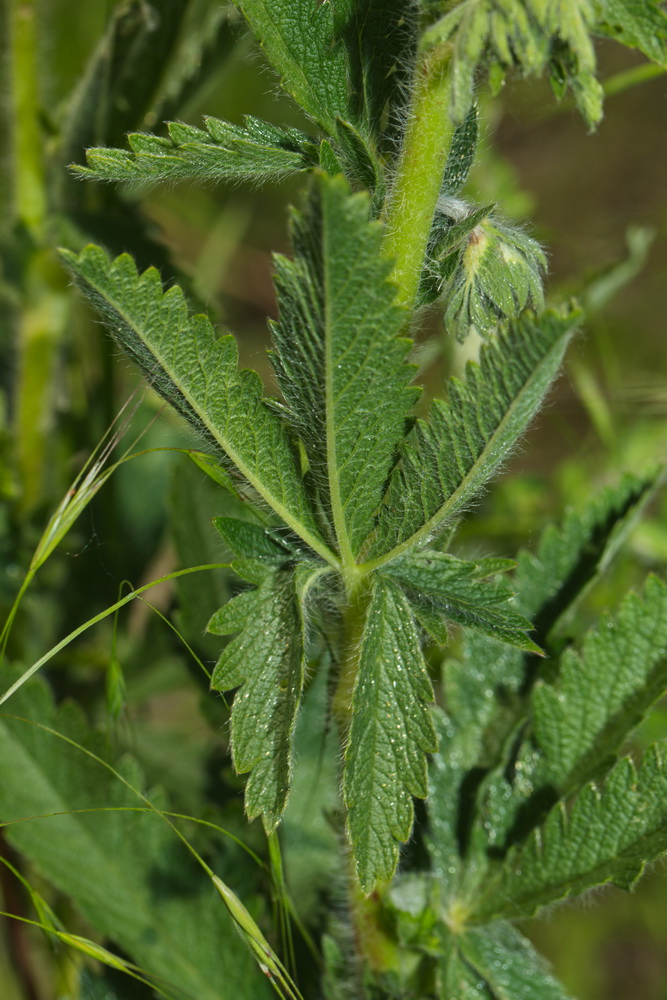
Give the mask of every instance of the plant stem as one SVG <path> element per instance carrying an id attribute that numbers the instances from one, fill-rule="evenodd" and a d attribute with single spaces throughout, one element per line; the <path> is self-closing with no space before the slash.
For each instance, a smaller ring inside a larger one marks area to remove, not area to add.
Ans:
<path id="1" fill-rule="evenodd" d="M 340 664 L 337 684 L 332 703 L 332 711 L 338 727 L 342 744 L 345 745 L 352 712 L 352 697 L 358 671 L 360 647 L 363 634 L 370 595 L 370 587 L 367 580 L 361 580 L 355 589 L 348 592 L 348 602 L 344 612 L 340 642 Z"/>
<path id="2" fill-rule="evenodd" d="M 17 206 L 19 217 L 39 241 L 47 208 L 44 179 L 43 142 L 40 126 L 38 84 L 38 68 L 36 12 L 33 0 L 14 0 L 13 37 L 13 81 L 16 171 L 15 177 Z"/>
<path id="3" fill-rule="evenodd" d="M 10 6 L 10 0 L 0 0 L 0 135 L 2 139 L 0 146 L 0 238 L 11 232 L 15 217 L 14 130 L 12 99 L 12 79 L 13 75 L 12 58 L 12 24 Z"/>
<path id="4" fill-rule="evenodd" d="M 392 279 L 398 287 L 397 302 L 411 310 L 415 304 L 424 258 L 443 175 L 455 127 L 449 115 L 451 83 L 449 46 L 442 45 L 423 54 L 416 72 L 416 79 L 406 132 L 389 200 L 385 221 L 384 253 L 395 261 Z"/>

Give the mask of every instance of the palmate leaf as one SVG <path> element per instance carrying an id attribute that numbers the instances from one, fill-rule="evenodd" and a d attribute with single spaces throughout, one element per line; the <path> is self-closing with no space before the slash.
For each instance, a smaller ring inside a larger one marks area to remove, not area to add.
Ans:
<path id="1" fill-rule="evenodd" d="M 68 896 L 87 922 L 161 984 L 170 1000 L 219 1000 L 223 995 L 268 997 L 273 994 L 265 977 L 260 974 L 248 950 L 239 946 L 232 922 L 210 881 L 169 829 L 155 814 L 122 811 L 141 807 L 142 802 L 97 762 L 41 727 L 48 726 L 104 757 L 109 743 L 103 733 L 92 734 L 82 713 L 72 702 L 55 709 L 44 684 L 31 681 L 12 697 L 12 712 L 34 724 L 9 716 L 0 719 L 0 761 L 3 777 L 0 787 L 0 810 L 6 839 L 54 887 Z M 143 778 L 135 761 L 126 759 L 118 766 L 133 786 L 143 790 Z M 229 874 L 216 858 L 215 871 L 226 879 L 240 859 L 235 847 L 225 847 Z"/>
<path id="2" fill-rule="evenodd" d="M 246 591 L 227 602 L 210 620 L 207 630 L 220 636 L 240 632 L 225 648 L 214 670 L 211 682 L 213 689 L 224 691 L 241 686 L 234 699 L 231 722 L 232 754 L 235 767 L 238 773 L 251 772 L 245 791 L 246 811 L 250 820 L 261 814 L 267 833 L 275 828 L 285 808 L 290 787 L 292 768 L 292 740 L 304 681 L 306 637 L 303 604 L 305 593 L 322 571 L 322 564 L 302 564 L 295 568 L 282 570 L 267 568 L 264 580 L 257 589 Z"/>
<path id="3" fill-rule="evenodd" d="M 297 129 L 282 129 L 246 115 L 243 125 L 234 125 L 212 117 L 205 118 L 206 131 L 177 122 L 168 123 L 169 139 L 144 133 L 130 133 L 128 137 L 131 151 L 101 147 L 88 149 L 86 153 L 88 167 L 74 166 L 72 171 L 85 178 L 109 181 L 128 181 L 151 184 L 166 180 L 228 181 L 280 179 L 310 168 L 318 162 L 317 148 L 312 139 Z"/>
<path id="4" fill-rule="evenodd" d="M 102 314 L 120 345 L 138 364 L 156 388 L 191 424 L 217 447 L 261 497 L 309 546 L 325 558 L 332 559 L 332 554 L 322 540 L 304 488 L 288 433 L 279 415 L 263 400 L 261 380 L 254 371 L 238 369 L 238 348 L 231 334 L 216 339 L 210 320 L 203 316 L 189 316 L 184 297 L 177 285 L 164 294 L 157 271 L 152 267 L 140 276 L 128 254 L 111 261 L 101 249 L 90 245 L 78 256 L 66 250 L 61 253 L 82 289 Z"/>
<path id="5" fill-rule="evenodd" d="M 343 178 L 320 177 L 304 214 L 294 213 L 292 227 L 295 260 L 276 258 L 276 280 L 280 317 L 272 332 L 278 352 L 274 364 L 289 416 L 304 443 L 314 483 L 320 488 L 322 508 L 330 512 L 342 560 L 351 563 L 370 532 L 398 446 L 404 435 L 407 416 L 420 390 L 408 386 L 415 369 L 404 362 L 412 342 L 399 336 L 405 322 L 405 312 L 393 304 L 395 288 L 386 281 L 392 266 L 380 256 L 381 226 L 368 220 L 368 199 L 364 194 L 351 195 Z"/>
<path id="6" fill-rule="evenodd" d="M 334 4 L 317 0 L 234 0 L 261 45 L 268 60 L 280 76 L 282 86 L 312 118 L 331 135 L 336 135 L 336 118 L 349 119 L 349 92 L 348 85 L 349 63 L 345 45 L 336 38 Z"/>
<path id="7" fill-rule="evenodd" d="M 524 846 L 511 849 L 495 876 L 484 881 L 471 903 L 471 920 L 482 923 L 500 917 L 515 919 L 530 916 L 543 906 L 584 892 L 593 887 L 611 882 L 621 888 L 632 889 L 646 866 L 667 851 L 667 771 L 657 746 L 647 749 L 638 768 L 628 759 L 621 760 L 608 775 L 602 787 L 588 785 L 575 797 L 569 808 L 559 802 L 540 827 L 533 832 Z"/>
<path id="8" fill-rule="evenodd" d="M 413 819 L 412 796 L 425 797 L 427 793 L 426 753 L 435 749 L 436 737 L 427 702 L 433 700 L 433 691 L 422 654 L 419 631 L 407 599 L 394 583 L 379 576 L 375 578 L 358 658 L 358 668 L 352 701 L 352 718 L 345 756 L 343 792 L 348 811 L 347 823 L 355 862 L 362 889 L 369 893 L 377 882 L 391 879 L 398 860 L 398 842 L 409 839 Z"/>
<path id="9" fill-rule="evenodd" d="M 466 368 L 466 383 L 451 378 L 447 403 L 437 400 L 432 403 L 428 420 L 419 420 L 401 448 L 400 460 L 393 473 L 378 520 L 377 531 L 369 556 L 369 563 L 379 565 L 418 545 L 423 545 L 432 534 L 456 517 L 505 462 L 537 411 L 558 369 L 577 318 L 577 314 L 561 315 L 549 312 L 536 319 L 528 314 L 510 324 L 508 330 L 482 349 L 479 365 L 471 361 Z"/>
<path id="10" fill-rule="evenodd" d="M 440 963 L 439 996 L 442 1000 L 523 1000 L 569 1000 L 565 990 L 549 973 L 544 962 L 527 939 L 507 923 L 497 923 L 482 929 L 471 928 L 459 935 L 451 935 L 444 928 L 443 955 Z"/>
<path id="11" fill-rule="evenodd" d="M 399 582 L 406 591 L 418 618 L 426 625 L 432 615 L 492 636 L 513 646 L 539 654 L 540 650 L 526 634 L 533 628 L 529 620 L 504 607 L 513 594 L 505 585 L 486 582 L 486 578 L 515 565 L 509 561 L 492 559 L 475 562 L 464 561 L 437 551 L 423 550 L 393 561 L 383 572 Z"/>

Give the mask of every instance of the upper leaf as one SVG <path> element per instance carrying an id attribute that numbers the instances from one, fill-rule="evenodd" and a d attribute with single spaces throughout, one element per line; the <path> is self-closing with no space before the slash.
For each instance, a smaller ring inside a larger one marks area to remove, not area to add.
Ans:
<path id="1" fill-rule="evenodd" d="M 425 797 L 427 793 L 426 752 L 436 749 L 436 738 L 427 703 L 433 699 L 433 691 L 421 650 L 420 637 L 408 600 L 393 582 L 376 576 L 358 656 L 358 667 L 352 702 L 352 720 L 345 755 L 344 796 L 348 811 L 348 828 L 357 870 L 363 890 L 369 893 L 377 882 L 391 879 L 398 860 L 398 842 L 409 838 L 413 820 L 412 796 Z"/>
<path id="2" fill-rule="evenodd" d="M 347 119 L 349 115 L 349 96 L 348 85 L 349 63 L 345 45 L 337 39 L 335 5 L 314 0 L 234 0 L 246 19 L 269 61 L 279 74 L 283 88 L 331 135 L 335 135 L 337 117 Z"/>
<path id="3" fill-rule="evenodd" d="M 140 276 L 128 254 L 111 261 L 101 249 L 90 245 L 78 256 L 66 250 L 61 253 L 82 288 L 109 323 L 113 335 L 161 393 L 194 427 L 218 446 L 245 479 L 275 511 L 314 550 L 328 559 L 333 558 L 320 536 L 304 488 L 288 433 L 279 415 L 263 400 L 261 379 L 254 371 L 238 369 L 238 348 L 231 334 L 217 338 L 207 317 L 189 316 L 184 297 L 177 285 L 164 294 L 157 271 L 152 267 Z"/>
<path id="4" fill-rule="evenodd" d="M 292 742 L 304 677 L 306 635 L 302 601 L 304 592 L 323 567 L 302 565 L 297 570 L 267 571 L 265 579 L 257 589 L 244 592 L 227 602 L 209 621 L 208 631 L 221 635 L 240 632 L 225 648 L 214 670 L 211 683 L 214 690 L 228 690 L 241 686 L 234 699 L 231 721 L 232 751 L 235 768 L 239 773 L 252 772 L 247 782 L 245 795 L 246 811 L 251 820 L 261 813 L 267 833 L 276 827 L 285 808 L 290 787 L 292 768 Z"/>
<path id="5" fill-rule="evenodd" d="M 377 533 L 371 552 L 375 562 L 383 562 L 426 540 L 446 522 L 454 519 L 505 462 L 539 407 L 558 369 L 577 318 L 576 314 L 562 316 L 549 311 L 537 319 L 527 315 L 510 324 L 508 330 L 482 349 L 479 365 L 469 361 L 466 371 L 466 382 L 450 379 L 448 401 L 433 401 L 428 421 L 419 420 L 401 448 L 400 460 L 392 475 L 378 522 Z"/>
<path id="6" fill-rule="evenodd" d="M 200 182 L 223 180 L 257 180 L 280 179 L 313 166 L 318 160 L 317 148 L 310 137 L 296 129 L 282 129 L 246 115 L 243 127 L 209 117 L 205 119 L 206 131 L 176 122 L 168 123 L 169 139 L 142 133 L 130 133 L 128 138 L 132 151 L 101 147 L 87 149 L 88 167 L 74 166 L 72 171 L 86 178 L 111 181 L 130 181 L 150 184 L 165 180 L 195 179 Z"/>
<path id="7" fill-rule="evenodd" d="M 295 259 L 275 258 L 280 321 L 272 327 L 278 353 L 274 363 L 290 419 L 304 442 L 315 485 L 321 490 L 323 507 L 331 513 L 341 555 L 348 560 L 355 556 L 371 529 L 399 443 L 405 434 L 406 417 L 420 390 L 407 386 L 415 370 L 404 362 L 411 342 L 398 336 L 405 322 L 405 312 L 393 304 L 395 289 L 386 281 L 392 265 L 380 256 L 381 226 L 368 220 L 368 198 L 364 195 L 351 195 L 343 178 L 320 177 L 305 213 L 293 215 L 292 230 Z"/>
<path id="8" fill-rule="evenodd" d="M 604 32 L 627 46 L 638 49 L 650 59 L 657 63 L 667 63 L 667 15 L 660 5 L 659 0 L 604 0 L 599 27 Z"/>
<path id="9" fill-rule="evenodd" d="M 424 34 L 426 42 L 443 42 L 451 38 L 453 47 L 453 114 L 457 120 L 462 120 L 472 103 L 475 76 L 479 66 L 489 66 L 495 79 L 509 69 L 517 68 L 524 73 L 540 73 L 548 66 L 554 75 L 557 71 L 572 85 L 580 110 L 589 124 L 595 125 L 601 116 L 602 89 L 595 78 L 595 55 L 590 34 L 595 25 L 598 5 L 595 0 L 508 0 L 500 4 L 488 0 L 462 0 Z"/>
<path id="10" fill-rule="evenodd" d="M 594 886 L 612 882 L 621 888 L 632 889 L 646 865 L 667 851 L 667 770 L 656 747 L 650 747 L 637 770 L 629 759 L 621 760 L 608 776 L 602 789 L 590 784 L 576 797 L 569 812 L 561 802 L 550 812 L 543 826 L 534 831 L 525 845 L 511 850 L 494 878 L 486 879 L 471 902 L 472 918 L 479 923 L 500 917 L 521 918 L 533 915 L 537 909 L 556 901 L 579 894 Z"/>

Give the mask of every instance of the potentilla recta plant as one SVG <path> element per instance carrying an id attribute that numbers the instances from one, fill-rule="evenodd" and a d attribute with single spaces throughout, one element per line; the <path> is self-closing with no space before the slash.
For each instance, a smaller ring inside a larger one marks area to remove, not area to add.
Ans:
<path id="1" fill-rule="evenodd" d="M 664 64 L 667 17 L 651 0 L 236 0 L 281 86 L 304 111 L 305 130 L 247 117 L 241 125 L 206 117 L 202 128 L 171 121 L 167 137 L 132 132 L 128 149 L 92 148 L 78 174 L 87 180 L 152 184 L 177 180 L 261 183 L 303 174 L 303 197 L 290 214 L 291 255 L 273 258 L 278 319 L 271 323 L 273 384 L 239 365 L 235 337 L 191 312 L 179 287 L 164 288 L 155 268 L 140 273 L 128 254 L 112 259 L 97 245 L 62 257 L 118 342 L 157 390 L 199 434 L 222 492 L 215 528 L 234 557 L 237 591 L 203 626 L 222 640 L 211 689 L 232 694 L 231 751 L 235 770 L 245 777 L 245 812 L 261 821 L 274 846 L 300 765 L 293 748 L 303 706 L 320 679 L 339 745 L 340 804 L 335 818 L 350 931 L 341 931 L 340 913 L 314 945 L 324 968 L 319 997 L 557 1000 L 566 994 L 513 923 L 605 882 L 631 890 L 647 864 L 667 850 L 667 770 L 659 744 L 635 761 L 623 753 L 628 737 L 667 687 L 667 588 L 653 576 L 573 647 L 564 641 L 565 622 L 655 492 L 658 472 L 627 476 L 544 534 L 535 552 L 467 560 L 450 553 L 458 524 L 512 455 L 557 377 L 568 343 L 586 321 L 572 303 L 544 307 L 545 252 L 532 237 L 503 218 L 503 205 L 475 204 L 464 191 L 479 139 L 476 87 L 499 89 L 507 76 L 548 75 L 557 98 L 573 99 L 591 129 L 601 119 L 603 90 L 596 77 L 595 38 L 610 37 Z M 421 401 L 411 337 L 425 308 L 439 310 L 447 337 L 480 339 L 479 357 L 426 405 Z M 426 850 L 402 870 L 401 851 L 413 832 L 416 798 L 425 800 L 419 834 Z M 282 996 L 294 989 L 263 964 L 258 962 Z M 241 498 L 243 517 L 229 515 L 224 493 Z M 450 657 L 447 643 L 460 626 L 463 637 Z"/>

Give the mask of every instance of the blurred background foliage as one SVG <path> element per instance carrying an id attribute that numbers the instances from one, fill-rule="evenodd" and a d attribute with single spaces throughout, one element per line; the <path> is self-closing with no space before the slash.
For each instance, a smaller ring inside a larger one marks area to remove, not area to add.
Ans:
<path id="1" fill-rule="evenodd" d="M 174 417 L 141 384 L 85 305 L 73 293 L 54 253 L 58 244 L 77 249 L 90 239 L 158 266 L 167 281 L 178 275 L 191 299 L 238 336 L 242 360 L 261 371 L 269 386 L 266 315 L 275 316 L 271 252 L 287 250 L 286 205 L 298 198 L 299 182 L 267 187 L 171 185 L 146 192 L 85 184 L 66 173 L 88 145 L 122 145 L 127 130 L 160 130 L 164 118 L 199 124 L 204 113 L 237 122 L 247 112 L 277 123 L 304 125 L 293 105 L 283 96 L 236 15 L 226 5 L 195 0 L 0 0 L 0 611 L 8 613 L 45 525 L 127 399 L 131 418 L 115 458 L 133 442 L 148 453 L 122 465 L 92 499 L 26 593 L 8 640 L 2 690 L 16 667 L 28 666 L 70 631 L 133 588 L 179 567 L 226 560 L 209 522 L 230 501 L 182 454 L 161 449 L 197 447 Z M 632 52 L 600 42 L 601 78 L 612 81 L 603 124 L 589 136 L 576 113 L 555 104 L 546 84 L 515 82 L 494 99 L 482 98 L 482 152 L 467 187 L 479 202 L 495 201 L 545 244 L 550 259 L 549 295 L 553 300 L 576 294 L 588 308 L 588 319 L 547 408 L 504 476 L 464 523 L 457 544 L 464 553 L 512 555 L 535 542 L 543 526 L 627 470 L 639 471 L 664 458 L 667 423 L 667 345 L 665 330 L 667 76 L 642 79 Z M 224 702 L 207 694 L 207 679 L 184 642 L 210 667 L 217 655 L 217 641 L 203 635 L 204 623 L 233 586 L 221 570 L 160 588 L 89 632 L 50 662 L 47 678 L 56 704 L 76 699 L 79 734 L 93 726 L 114 758 L 130 752 L 143 784 L 176 810 L 219 823 L 264 857 L 267 848 L 257 823 L 247 827 L 227 751 Z M 564 984 L 581 1000 L 667 998 L 667 887 L 663 870 L 656 870 L 632 897 L 605 890 L 586 909 L 569 907 L 526 929 L 553 963 Z M 283 848 L 290 890 L 301 917 L 316 927 L 331 864 L 331 830 L 320 818 L 336 773 L 323 781 L 323 691 L 314 691 L 301 736 L 302 769 L 285 823 Z M 113 973 L 82 972 L 84 960 L 51 948 L 37 930 L 4 919 L 0 939 L 0 992 L 4 1000 L 49 1000 L 56 997 L 148 997 L 152 992 Z M 635 530 L 623 554 L 587 599 L 582 627 L 654 567 L 659 572 L 667 560 L 667 501 L 662 497 Z M 40 891 L 68 930 L 93 935 L 95 912 L 8 827 L 1 851 Z M 199 848 L 235 874 L 234 889 L 268 928 L 273 887 L 267 869 L 244 863 L 238 846 L 202 829 L 192 834 Z M 429 313 L 418 334 L 425 381 L 431 391 L 460 366 L 470 348 L 443 342 L 437 315 Z M 33 918 L 30 898 L 6 867 L 0 874 L 2 910 Z M 240 996 L 263 994 L 252 967 L 233 945 Z M 667 733 L 667 707 L 659 705 L 643 731 L 648 739 Z M 17 816 L 7 798 L 12 782 L 3 781 L 2 820 Z M 17 714 L 26 714 L 44 694 L 38 686 Z M 133 863 L 122 831 L 120 858 Z M 241 992 L 247 974 L 256 992 Z"/>

